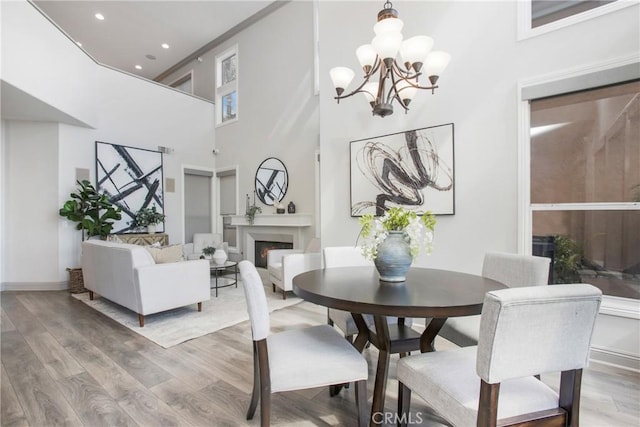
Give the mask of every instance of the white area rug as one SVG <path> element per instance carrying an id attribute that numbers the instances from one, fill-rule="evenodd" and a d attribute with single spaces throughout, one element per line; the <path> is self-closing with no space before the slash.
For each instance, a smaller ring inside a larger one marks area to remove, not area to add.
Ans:
<path id="1" fill-rule="evenodd" d="M 202 336 L 247 320 L 249 319 L 242 285 L 240 281 L 237 288 L 233 287 L 219 288 L 217 299 L 213 289 L 210 301 L 204 301 L 202 312 L 198 312 L 196 304 L 168 311 L 145 316 L 145 326 L 141 328 L 138 322 L 137 314 L 132 311 L 105 299 L 96 297 L 93 301 L 89 300 L 89 293 L 72 294 L 73 297 L 81 301 L 137 333 L 165 348 L 173 346 L 188 340 Z M 290 293 L 287 294 L 287 299 L 283 300 L 281 291 L 274 293 L 270 284 L 265 289 L 270 312 L 299 303 L 301 299 Z"/>

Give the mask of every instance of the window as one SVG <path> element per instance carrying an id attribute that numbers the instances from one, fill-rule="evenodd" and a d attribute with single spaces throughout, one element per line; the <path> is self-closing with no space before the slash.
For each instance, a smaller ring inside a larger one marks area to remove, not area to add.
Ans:
<path id="1" fill-rule="evenodd" d="M 238 52 L 237 45 L 216 56 L 216 124 L 218 126 L 238 120 Z"/>
<path id="2" fill-rule="evenodd" d="M 640 299 L 640 80 L 532 101 L 530 105 L 530 191 L 531 227 L 534 254 L 554 256 L 552 279 L 555 283 L 590 283 L 601 288 L 606 295 L 635 299 Z"/>
<path id="3" fill-rule="evenodd" d="M 193 69 L 187 73 L 169 84 L 169 86 L 175 89 L 191 94 L 193 94 Z"/>
<path id="4" fill-rule="evenodd" d="M 637 2 L 625 0 L 523 0 L 517 2 L 518 38 L 520 40 L 539 35 L 562 28 L 634 5 Z"/>

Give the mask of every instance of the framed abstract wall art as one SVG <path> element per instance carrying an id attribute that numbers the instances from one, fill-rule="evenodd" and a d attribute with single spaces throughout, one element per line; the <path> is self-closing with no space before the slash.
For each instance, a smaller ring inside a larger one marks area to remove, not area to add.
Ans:
<path id="1" fill-rule="evenodd" d="M 454 124 L 450 123 L 354 141 L 350 142 L 350 172 L 351 216 L 360 216 L 371 213 L 377 216 L 381 215 L 392 206 L 400 206 L 418 213 L 430 211 L 437 215 L 455 214 L 454 183 Z"/>
<path id="2" fill-rule="evenodd" d="M 130 224 L 139 210 L 143 208 L 155 206 L 157 212 L 164 214 L 163 176 L 163 160 L 161 152 L 96 141 L 96 174 L 97 190 L 107 194 L 111 202 L 122 210 L 122 219 L 114 223 L 113 233 L 128 233 L 137 231 Z M 156 228 L 158 232 L 164 232 L 164 223 L 160 223 Z"/>

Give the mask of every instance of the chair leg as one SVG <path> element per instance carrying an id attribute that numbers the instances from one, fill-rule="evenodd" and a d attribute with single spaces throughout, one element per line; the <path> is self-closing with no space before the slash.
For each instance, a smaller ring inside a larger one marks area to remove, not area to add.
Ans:
<path id="1" fill-rule="evenodd" d="M 334 326 L 334 322 L 333 321 L 329 315 L 329 309 L 327 309 L 327 324 L 330 326 Z"/>
<path id="2" fill-rule="evenodd" d="M 406 427 L 409 414 L 410 410 L 411 390 L 407 386 L 400 382 L 399 381 L 398 400 L 398 413 L 399 417 L 397 425 L 400 427 Z"/>
<path id="3" fill-rule="evenodd" d="M 94 300 L 94 293 L 93 291 L 89 291 L 89 298 L 90 300 Z"/>
<path id="4" fill-rule="evenodd" d="M 198 312 L 201 312 L 202 310 L 202 302 L 198 302 L 197 304 L 198 310 Z"/>
<path id="5" fill-rule="evenodd" d="M 272 283 L 272 290 L 275 294 L 276 290 L 276 285 Z"/>
<path id="6" fill-rule="evenodd" d="M 496 427 L 497 423 L 497 411 L 500 383 L 491 384 L 487 383 L 483 380 L 481 380 L 481 385 L 479 403 L 477 421 L 477 427 Z"/>
<path id="7" fill-rule="evenodd" d="M 561 376 L 559 406 L 566 411 L 568 416 L 567 425 L 573 427 L 577 427 L 579 424 L 579 414 L 581 389 L 582 369 L 576 369 L 578 370 L 562 371 Z"/>
<path id="8" fill-rule="evenodd" d="M 270 423 L 271 395 L 270 378 L 268 355 L 266 338 L 257 342 L 256 343 L 257 347 L 260 382 L 260 400 L 261 422 L 261 427 L 268 427 Z"/>
<path id="9" fill-rule="evenodd" d="M 144 315 L 140 314 L 138 314 L 138 318 L 140 327 L 144 327 Z"/>
<path id="10" fill-rule="evenodd" d="M 366 380 L 361 380 L 356 382 L 355 396 L 358 414 L 358 427 L 365 427 L 369 421 L 368 416 L 367 395 L 366 384 Z"/>
<path id="11" fill-rule="evenodd" d="M 283 291 L 283 300 L 286 300 L 286 290 L 283 289 L 282 293 Z"/>
<path id="12" fill-rule="evenodd" d="M 257 350 L 257 346 L 255 340 L 253 343 L 253 353 L 254 377 L 253 384 L 252 395 L 246 416 L 246 419 L 249 420 L 253 419 L 259 398 L 260 388 L 260 382 L 259 367 Z"/>

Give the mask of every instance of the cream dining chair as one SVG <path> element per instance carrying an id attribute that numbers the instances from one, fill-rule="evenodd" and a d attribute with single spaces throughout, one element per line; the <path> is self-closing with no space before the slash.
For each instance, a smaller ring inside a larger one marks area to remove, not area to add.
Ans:
<path id="1" fill-rule="evenodd" d="M 482 272 L 482 276 L 500 282 L 509 287 L 547 285 L 550 259 L 545 257 L 532 256 L 494 252 L 485 253 Z M 455 344 L 462 347 L 477 345 L 478 341 L 480 321 L 480 315 L 448 318 L 438 333 L 442 337 Z"/>
<path id="2" fill-rule="evenodd" d="M 419 354 L 401 359 L 397 366 L 397 376 L 400 383 L 399 405 L 398 412 L 408 416 L 412 391 L 422 397 L 431 408 L 454 426 L 496 426 L 498 422 L 502 425 L 534 425 L 539 422 L 545 425 L 578 426 L 582 370 L 588 365 L 590 343 L 601 300 L 602 291 L 588 284 L 561 285 L 524 287 L 491 291 L 486 294 L 482 311 L 478 346 Z M 561 372 L 559 393 L 532 375 Z"/>
<path id="3" fill-rule="evenodd" d="M 272 393 L 312 388 L 352 382 L 356 383 L 355 398 L 357 406 L 357 425 L 364 426 L 368 424 L 366 381 L 368 377 L 368 366 L 365 358 L 335 330 L 327 325 L 322 325 L 300 329 L 293 329 L 273 334 L 270 331 L 269 313 L 263 283 L 254 265 L 246 260 L 238 263 L 246 299 L 251 325 L 253 341 L 254 379 L 252 395 L 247 414 L 248 421 L 253 418 L 259 399 L 260 405 L 261 426 L 268 426 L 270 422 L 270 405 Z"/>

